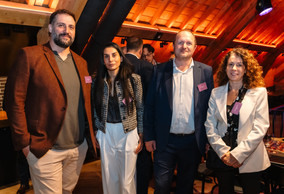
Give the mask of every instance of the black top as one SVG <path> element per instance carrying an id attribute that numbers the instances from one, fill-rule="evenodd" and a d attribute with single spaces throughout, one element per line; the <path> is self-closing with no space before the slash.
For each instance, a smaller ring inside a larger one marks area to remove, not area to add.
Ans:
<path id="1" fill-rule="evenodd" d="M 113 96 L 109 95 L 108 107 L 108 111 L 107 122 L 110 123 L 120 123 L 122 122 L 119 109 L 118 100 L 116 93 L 115 91 Z"/>
<path id="2" fill-rule="evenodd" d="M 247 90 L 247 89 L 243 87 L 241 88 L 240 88 L 238 96 L 232 104 L 233 105 L 227 105 L 227 131 L 224 137 L 222 138 L 226 144 L 227 145 L 231 147 L 231 150 L 237 147 L 237 138 L 239 123 L 239 114 L 236 114 L 232 113 L 232 110 L 236 102 L 237 102 L 241 103 L 244 97 Z"/>
<path id="3" fill-rule="evenodd" d="M 238 131 L 239 119 L 239 113 L 238 115 L 231 113 L 231 111 L 236 101 L 231 105 L 227 105 L 227 127 L 228 125 L 227 131 L 225 135 L 225 136 L 229 136 L 229 138 L 226 143 L 226 144 L 231 147 L 231 150 L 237 146 L 237 141 L 236 143 Z"/>

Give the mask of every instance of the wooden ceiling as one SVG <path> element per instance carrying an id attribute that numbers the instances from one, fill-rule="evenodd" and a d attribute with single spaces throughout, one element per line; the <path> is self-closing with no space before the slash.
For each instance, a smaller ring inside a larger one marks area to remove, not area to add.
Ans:
<path id="1" fill-rule="evenodd" d="M 277 87 L 284 94 L 284 57 L 282 56 L 284 52 L 284 0 L 271 0 L 273 7 L 273 11 L 264 16 L 259 16 L 256 9 L 257 0 L 153 0 L 137 0 L 122 25 L 120 30 L 117 35 L 123 37 L 138 36 L 144 39 L 153 40 L 158 32 L 162 33 L 160 40 L 169 42 L 173 41 L 174 36 L 180 29 L 190 29 L 197 36 L 198 48 L 194 58 L 213 66 L 215 71 L 218 66 L 218 62 L 225 53 L 231 48 L 239 45 L 249 49 L 254 53 L 259 62 L 264 67 L 264 75 L 269 76 L 268 87 Z M 78 18 L 88 0 L 14 0 L 12 1 L 0 1 L 0 23 L 7 23 L 45 27 L 47 23 L 49 14 L 56 9 L 63 8 L 73 11 Z M 19 3 L 27 9 L 24 10 L 19 8 Z M 9 8 L 4 5 L 12 5 L 17 8 Z M 169 43 L 166 47 L 172 45 Z M 34 11 L 26 11 L 30 9 Z"/>
<path id="2" fill-rule="evenodd" d="M 193 31 L 199 39 L 198 44 L 207 46 L 203 53 L 199 58 L 205 62 L 213 64 L 212 61 L 216 59 L 223 50 L 237 45 L 241 45 L 249 49 L 259 51 L 274 52 L 284 46 L 284 26 L 282 24 L 284 8 L 284 4 L 282 0 L 271 0 L 274 8 L 272 12 L 264 16 L 259 16 L 255 8 L 258 0 L 252 0 L 248 1 L 244 0 L 171 0 L 137 0 L 122 26 L 121 31 L 117 34 L 122 36 L 131 34 L 141 36 L 152 40 L 158 31 L 164 33 L 160 40 L 172 41 L 173 37 L 168 34 L 173 34 L 182 29 L 189 29 Z"/>
<path id="3" fill-rule="evenodd" d="M 273 7 L 273 11 L 263 16 L 259 16 L 256 9 L 257 0 L 154 0 L 137 0 L 122 26 L 118 36 L 136 36 L 148 39 L 154 39 L 157 32 L 162 32 L 161 41 L 172 41 L 175 33 L 183 29 L 190 29 L 197 37 L 198 47 L 193 58 L 213 66 L 215 72 L 220 60 L 230 49 L 237 46 L 241 46 L 252 51 L 259 62 L 263 67 L 266 78 L 267 85 L 272 90 L 271 94 L 277 95 L 284 94 L 284 56 L 284 27 L 283 22 L 284 4 L 283 0 L 271 0 Z M 167 50 L 168 45 L 155 55 L 163 55 L 163 50 Z"/>

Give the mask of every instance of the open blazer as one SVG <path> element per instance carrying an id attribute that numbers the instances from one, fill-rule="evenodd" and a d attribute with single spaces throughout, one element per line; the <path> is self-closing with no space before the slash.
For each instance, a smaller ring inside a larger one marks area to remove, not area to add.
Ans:
<path id="1" fill-rule="evenodd" d="M 67 106 L 67 97 L 63 81 L 52 50 L 49 43 L 46 44 L 28 47 L 21 49 L 11 70 L 7 81 L 5 95 L 5 103 L 12 134 L 13 142 L 16 150 L 20 150 L 29 145 L 30 145 L 30 151 L 38 158 L 42 157 L 53 146 L 62 127 L 65 117 Z M 92 125 L 91 103 L 90 96 L 91 84 L 86 82 L 85 78 L 89 76 L 86 61 L 81 57 L 72 51 L 70 51 L 73 58 L 74 62 L 81 84 L 84 103 L 84 109 L 86 117 L 86 124 L 88 125 L 86 133 L 89 146 L 95 146 L 95 140 Z"/>
<path id="2" fill-rule="evenodd" d="M 270 161 L 262 138 L 265 136 L 269 126 L 269 115 L 267 93 L 266 89 L 263 87 L 257 87 L 259 88 L 248 89 L 243 100 L 239 115 L 239 124 L 237 140 L 238 146 L 231 151 L 231 154 L 243 165 L 239 167 L 239 172 L 242 173 L 256 172 L 264 170 L 270 166 Z M 225 144 L 222 138 L 227 131 L 227 117 L 226 108 L 227 104 L 228 84 L 212 89 L 211 96 L 209 102 L 209 107 L 205 124 L 208 140 L 212 147 L 216 152 L 220 158 L 231 149 Z"/>
<path id="3" fill-rule="evenodd" d="M 128 84 L 130 91 L 136 99 L 132 99 L 131 103 L 133 103 L 133 112 L 131 112 L 129 116 L 127 113 L 127 108 L 125 103 L 125 99 L 123 99 L 123 89 L 119 81 L 115 81 L 114 85 L 117 95 L 120 114 L 124 130 L 125 133 L 129 132 L 133 130 L 137 127 L 138 133 L 143 133 L 143 92 L 141 80 L 140 76 L 136 74 L 132 74 L 132 81 L 128 78 Z M 108 109 L 109 93 L 109 87 L 105 77 L 104 82 L 104 93 L 102 97 L 101 116 L 101 121 L 98 116 L 95 108 L 93 108 L 94 112 L 94 118 L 95 130 L 99 129 L 100 130 L 105 133 L 107 118 Z M 97 87 L 92 83 L 92 100 L 94 100 L 94 87 Z M 95 105 L 94 101 L 92 105 Z"/>
<path id="4" fill-rule="evenodd" d="M 156 140 L 157 151 L 162 151 L 167 147 L 169 137 L 172 119 L 173 101 L 173 61 L 169 61 L 169 62 L 157 65 L 156 73 L 153 77 L 152 81 L 147 92 L 147 98 L 145 102 L 144 136 L 145 141 Z M 206 133 L 205 129 L 204 124 L 206 117 L 208 106 L 208 101 L 210 97 L 211 91 L 214 85 L 213 84 L 212 68 L 209 66 L 199 62 L 194 61 L 193 72 L 193 78 L 194 110 L 194 114 L 195 134 L 196 140 L 200 153 L 204 154 L 205 150 L 205 146 L 207 142 Z M 200 84 L 206 84 L 207 88 L 203 91 L 199 91 L 198 86 Z"/>

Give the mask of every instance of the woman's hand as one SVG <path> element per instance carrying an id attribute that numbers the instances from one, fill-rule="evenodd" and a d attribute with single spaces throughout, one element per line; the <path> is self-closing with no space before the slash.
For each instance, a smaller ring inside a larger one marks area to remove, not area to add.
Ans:
<path id="1" fill-rule="evenodd" d="M 96 137 L 97 133 L 97 131 L 95 131 L 94 133 L 95 139 L 94 137 L 95 141 L 95 145 L 97 149 L 98 148 L 99 150 L 100 147 L 98 141 Z"/>
<path id="2" fill-rule="evenodd" d="M 100 147 L 97 139 L 95 137 L 95 144 L 96 148 L 98 148 L 99 150 Z"/>
<path id="3" fill-rule="evenodd" d="M 221 157 L 221 159 L 226 165 L 231 166 L 235 168 L 237 168 L 241 166 L 243 164 L 240 164 L 237 160 L 230 152 L 229 150 L 228 152 Z"/>
<path id="4" fill-rule="evenodd" d="M 143 134 L 140 133 L 139 136 L 139 140 L 138 145 L 135 151 L 133 152 L 136 154 L 137 154 L 142 150 L 143 146 Z"/>

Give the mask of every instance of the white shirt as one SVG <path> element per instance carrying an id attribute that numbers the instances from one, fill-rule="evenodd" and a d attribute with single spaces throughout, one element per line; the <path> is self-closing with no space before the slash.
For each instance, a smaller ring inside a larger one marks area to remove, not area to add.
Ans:
<path id="1" fill-rule="evenodd" d="M 194 132 L 195 131 L 194 124 L 194 110 L 193 75 L 193 68 L 194 64 L 193 59 L 188 69 L 184 72 L 180 71 L 177 67 L 174 58 L 173 63 L 173 111 L 171 127 L 170 131 L 171 133 L 180 134 L 190 134 Z"/>

